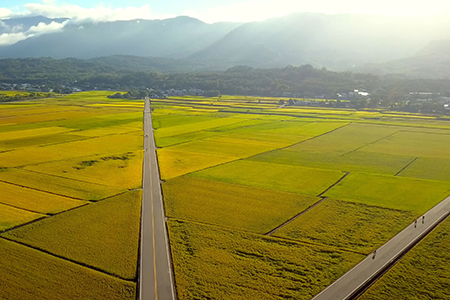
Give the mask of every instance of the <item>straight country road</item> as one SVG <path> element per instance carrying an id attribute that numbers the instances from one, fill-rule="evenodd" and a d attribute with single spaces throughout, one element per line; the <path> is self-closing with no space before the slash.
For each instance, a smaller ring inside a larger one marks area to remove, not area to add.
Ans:
<path id="1" fill-rule="evenodd" d="M 144 152 L 143 175 L 143 194 L 141 224 L 140 258 L 139 271 L 139 300 L 174 300 L 176 299 L 173 281 L 171 258 L 166 225 L 160 182 L 159 172 L 156 154 L 156 149 L 153 130 L 150 107 L 150 99 L 146 98 L 144 110 Z"/>
<path id="2" fill-rule="evenodd" d="M 351 299 L 368 283 L 374 280 L 378 275 L 383 273 L 387 268 L 426 235 L 434 229 L 436 225 L 450 215 L 450 196 L 442 201 L 382 246 L 373 253 L 369 255 L 361 262 L 316 296 L 312 300 L 342 300 Z"/>

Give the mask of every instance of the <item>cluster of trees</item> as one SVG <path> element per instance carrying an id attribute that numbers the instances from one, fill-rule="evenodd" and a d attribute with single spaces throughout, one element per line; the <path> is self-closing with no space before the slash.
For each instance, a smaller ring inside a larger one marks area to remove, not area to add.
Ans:
<path id="1" fill-rule="evenodd" d="M 234 67 L 223 72 L 163 74 L 153 72 L 147 73 L 135 73 L 99 75 L 80 81 L 80 84 L 113 89 L 129 89 L 139 87 L 149 87 L 160 90 L 197 88 L 215 93 L 235 95 L 278 96 L 292 95 L 296 97 L 302 97 L 311 98 L 317 96 L 321 96 L 335 100 L 337 93 L 347 93 L 356 89 L 370 91 L 373 96 L 385 105 L 398 102 L 408 96 L 411 91 L 430 91 L 443 96 L 450 96 L 450 80 L 396 78 L 388 76 L 380 76 L 369 74 L 346 72 L 332 72 L 325 69 L 316 69 L 309 65 L 298 67 L 288 67 L 276 69 L 256 69 L 242 66 Z"/>
<path id="2" fill-rule="evenodd" d="M 12 95 L 0 94 L 0 102 L 7 102 L 18 101 L 35 99 L 39 99 L 53 97 L 56 95 L 53 93 L 37 93 L 33 92 L 31 93 L 25 93 Z"/>
<path id="3" fill-rule="evenodd" d="M 63 60 L 55 60 L 47 58 L 29 59 L 0 60 L 0 82 L 11 83 L 28 83 L 44 85 L 60 93 L 69 93 L 73 86 L 84 90 L 97 89 L 126 90 L 131 92 L 121 96 L 127 98 L 141 98 L 147 96 L 161 95 L 163 91 L 172 89 L 179 90 L 200 89 L 204 91 L 206 96 L 216 96 L 221 94 L 238 95 L 270 96 L 275 97 L 280 96 L 298 98 L 302 97 L 309 98 L 319 97 L 327 99 L 338 99 L 337 93 L 348 93 L 356 89 L 370 92 L 370 96 L 351 99 L 351 108 L 380 107 L 422 112 L 435 111 L 443 106 L 438 97 L 450 97 L 450 79 L 420 79 L 386 75 L 382 76 L 362 73 L 329 71 L 324 68 L 318 69 L 308 65 L 269 69 L 260 69 L 243 66 L 236 66 L 225 71 L 180 73 L 167 73 L 143 71 L 139 72 L 130 71 L 127 66 L 120 67 L 120 63 L 108 65 L 103 61 L 67 59 Z M 421 102 L 411 96 L 410 92 L 430 92 L 434 95 L 433 101 Z M 123 63 L 125 61 L 122 57 L 119 62 Z M 108 62 L 115 61 L 111 57 Z"/>
<path id="4" fill-rule="evenodd" d="M 108 98 L 113 99 L 143 99 L 146 97 L 150 96 L 151 93 L 146 89 L 141 89 L 139 90 L 131 90 L 123 94 L 119 92 L 113 95 L 108 96 Z"/>

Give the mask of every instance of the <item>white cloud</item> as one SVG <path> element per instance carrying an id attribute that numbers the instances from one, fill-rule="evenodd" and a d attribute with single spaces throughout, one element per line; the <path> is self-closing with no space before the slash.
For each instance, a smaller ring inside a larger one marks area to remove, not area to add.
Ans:
<path id="1" fill-rule="evenodd" d="M 91 8 L 86 8 L 71 4 L 64 3 L 59 5 L 56 0 L 43 0 L 42 3 L 28 3 L 23 5 L 19 11 L 12 11 L 4 8 L 0 8 L 0 18 L 15 17 L 34 16 L 41 15 L 50 18 L 59 18 L 63 17 L 72 19 L 61 23 L 53 22 L 49 24 L 41 23 L 26 30 L 19 26 L 10 29 L 5 23 L 0 20 L 0 28 L 7 29 L 7 32 L 0 35 L 0 45 L 10 45 L 22 40 L 35 36 L 63 30 L 66 25 L 72 23 L 82 23 L 87 21 L 98 22 L 102 22 L 120 20 L 147 19 L 156 19 L 151 13 L 149 4 L 139 7 L 113 8 L 101 4 Z"/>
<path id="2" fill-rule="evenodd" d="M 12 11 L 6 8 L 0 8 L 0 18 L 2 18 L 2 19 L 7 17 L 11 15 L 12 15 Z"/>
<path id="3" fill-rule="evenodd" d="M 0 35 L 0 46 L 4 46 L 13 44 L 17 42 L 33 36 L 33 34 L 26 35 L 28 34 L 21 32 L 19 33 L 4 33 Z"/>
<path id="4" fill-rule="evenodd" d="M 42 22 L 35 26 L 30 27 L 30 29 L 26 32 L 39 35 L 54 32 L 61 31 L 69 21 L 66 21 L 62 23 L 54 22 L 49 23 L 51 24 L 46 24 Z"/>
<path id="5" fill-rule="evenodd" d="M 66 21 L 62 23 L 53 22 L 49 24 L 46 24 L 42 22 L 35 26 L 30 27 L 27 31 L 23 32 L 4 33 L 0 35 L 0 46 L 10 45 L 18 42 L 25 39 L 36 36 L 48 33 L 61 31 L 66 25 L 70 21 Z"/>
<path id="6" fill-rule="evenodd" d="M 121 20 L 144 19 L 153 19 L 156 17 L 152 15 L 149 4 L 139 7 L 113 8 L 109 6 L 100 5 L 90 8 L 86 8 L 71 4 L 63 4 L 59 5 L 52 1 L 45 1 L 45 4 L 37 3 L 29 3 L 24 5 L 24 11 L 21 12 L 22 15 L 41 15 L 52 18 L 64 17 L 73 19 L 77 21 L 88 20 L 99 22 Z"/>

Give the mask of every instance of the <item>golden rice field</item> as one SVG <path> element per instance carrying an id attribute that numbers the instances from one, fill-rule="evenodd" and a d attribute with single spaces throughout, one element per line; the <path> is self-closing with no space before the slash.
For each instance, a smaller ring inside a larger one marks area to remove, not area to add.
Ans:
<path id="1" fill-rule="evenodd" d="M 450 161 L 447 154 L 450 144 L 450 124 L 435 117 L 390 112 L 298 107 L 279 108 L 279 98 L 226 96 L 220 98 L 184 97 L 152 100 L 154 129 L 169 233 L 178 299 L 310 299 L 425 211 L 450 194 Z M 142 137 L 143 100 L 107 99 L 116 92 L 95 91 L 42 100 L 0 104 L 0 232 L 0 299 L 135 299 L 136 293 L 142 170 Z M 418 262 L 406 263 L 400 274 L 417 272 Z M 434 253 L 441 253 L 446 246 L 434 237 Z M 446 273 L 432 273 L 439 286 Z M 406 280 L 388 279 L 410 290 Z"/>
<path id="2" fill-rule="evenodd" d="M 342 275 L 365 256 L 340 250 L 327 246 L 315 246 L 248 233 L 176 220 L 170 220 L 168 224 L 175 275 L 178 299 L 182 300 L 195 299 L 287 299 L 310 299 L 322 289 Z"/>
<path id="3" fill-rule="evenodd" d="M 310 299 L 361 259 L 395 235 L 421 214 L 450 195 L 450 167 L 447 153 L 450 148 L 450 124 L 435 117 L 416 114 L 299 107 L 286 107 L 279 109 L 278 98 L 224 96 L 220 98 L 178 97 L 165 100 L 153 100 L 153 121 L 161 176 L 170 236 L 178 295 L 180 299 Z M 207 109 L 196 111 L 200 104 L 206 103 Z"/>
<path id="4" fill-rule="evenodd" d="M 318 198 L 282 192 L 231 184 L 215 181 L 199 179 L 192 177 L 180 177 L 165 182 L 162 186 L 166 205 L 166 216 L 175 218 L 217 225 L 264 234 L 268 232 L 318 201 Z"/>
<path id="5" fill-rule="evenodd" d="M 47 299 L 51 300 L 70 299 L 87 299 L 132 300 L 136 298 L 136 284 L 132 282 L 122 280 L 79 265 L 71 262 L 48 255 L 42 252 L 4 239 L 0 239 L 0 268 L 1 284 L 0 299 L 21 299 L 26 300 Z"/>
<path id="6" fill-rule="evenodd" d="M 32 212 L 14 207 L 6 205 L 0 203 L 0 232 L 13 228 L 19 225 L 27 223 L 40 218 L 44 217 L 44 215 Z"/>
<path id="7" fill-rule="evenodd" d="M 10 168 L 0 172 L 0 180 L 4 182 L 18 185 L 36 190 L 76 199 L 77 200 L 84 200 L 95 201 L 110 197 L 125 191 L 124 189 L 83 181 L 74 180 L 69 178 L 42 173 L 38 173 L 20 168 Z"/>
<path id="8" fill-rule="evenodd" d="M 68 210 L 88 203 L 85 201 L 81 201 L 53 194 L 19 186 L 7 183 L 0 182 L 0 203 L 13 206 L 19 208 L 26 209 L 30 211 L 46 214 L 53 214 Z"/>
<path id="9" fill-rule="evenodd" d="M 92 204 L 37 222 L 28 225 L 6 233 L 0 236 L 5 238 L 31 246 L 36 249 L 41 249 L 72 261 L 78 262 L 84 265 L 91 266 L 124 279 L 131 280 L 136 280 L 136 273 L 139 238 L 140 222 L 141 191 L 133 191 Z"/>
<path id="10" fill-rule="evenodd" d="M 88 182 L 106 186 L 110 186 L 116 188 L 126 188 L 131 189 L 140 187 L 142 183 L 142 165 L 143 153 L 140 149 L 139 151 L 129 152 L 110 155 L 99 155 L 88 157 L 69 159 L 61 162 L 59 161 L 27 166 L 23 169 L 57 176 L 61 176 L 75 180 Z"/>
<path id="11" fill-rule="evenodd" d="M 450 245 L 449 233 L 450 229 L 450 219 L 447 219 L 400 261 L 359 298 L 363 300 L 379 300 L 402 299 L 420 300 L 423 299 L 435 299 L 444 300 L 450 298 L 450 291 L 449 287 L 450 275 L 450 270 L 448 264 L 450 257 L 449 249 Z"/>
<path id="12" fill-rule="evenodd" d="M 142 119 L 143 101 L 113 101 L 105 97 L 112 92 L 89 92 L 52 99 L 0 104 L 0 234 L 0 299 L 136 299 L 136 291 L 141 199 L 143 146 Z"/>
<path id="13" fill-rule="evenodd" d="M 330 199 L 326 199 L 318 205 L 289 224 L 274 233 L 274 236 L 283 237 L 296 240 L 333 246 L 342 249 L 346 249 L 366 254 L 370 253 L 386 242 L 408 225 L 417 217 L 412 212 L 384 208 L 349 202 Z"/>

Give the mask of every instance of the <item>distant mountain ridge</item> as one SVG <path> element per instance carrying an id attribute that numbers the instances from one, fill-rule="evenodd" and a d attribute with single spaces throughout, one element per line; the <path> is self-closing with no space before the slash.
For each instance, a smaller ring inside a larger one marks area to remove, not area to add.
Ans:
<path id="1" fill-rule="evenodd" d="M 113 55 L 125 55 L 179 58 L 184 57 L 202 49 L 239 25 L 238 23 L 227 23 L 207 24 L 196 19 L 185 17 L 178 17 L 173 19 L 159 20 L 141 20 L 95 23 L 85 23 L 81 24 L 73 23 L 67 25 L 62 32 L 51 33 L 27 39 L 10 46 L 0 47 L 0 58 L 8 58 L 42 57 L 63 58 L 72 57 L 85 59 Z"/>
<path id="2" fill-rule="evenodd" d="M 414 55 L 409 57 L 377 64 L 368 64 L 357 67 L 353 69 L 355 71 L 368 72 L 379 75 L 392 74 L 418 78 L 429 78 L 433 79 L 440 78 L 450 78 L 450 39 L 446 40 L 440 40 L 432 41 Z"/>
<path id="3" fill-rule="evenodd" d="M 310 64 L 315 67 L 324 67 L 334 70 L 361 69 L 365 71 L 377 68 L 375 64 L 382 64 L 388 61 L 403 60 L 408 57 L 414 57 L 423 48 L 432 41 L 450 39 L 450 15 L 443 15 L 438 17 L 406 18 L 343 14 L 339 15 L 328 15 L 316 13 L 296 13 L 291 15 L 258 22 L 242 23 L 220 23 L 208 24 L 190 17 L 179 17 L 162 20 L 139 20 L 96 23 L 88 22 L 81 23 L 69 22 L 62 31 L 45 34 L 29 38 L 12 45 L 0 47 L 0 58 L 50 57 L 59 59 L 71 57 L 81 59 L 89 59 L 119 55 L 147 57 L 155 57 L 167 59 L 168 65 L 180 63 L 182 69 L 201 70 L 210 69 L 223 70 L 238 65 L 246 65 L 258 68 L 269 68 Z M 16 24 L 23 22 L 23 27 L 32 26 L 41 20 L 45 22 L 63 22 L 68 19 L 47 19 L 40 16 L 33 19 L 11 20 L 3 20 L 3 23 Z M 390 72 L 398 72 L 395 67 Z"/>

